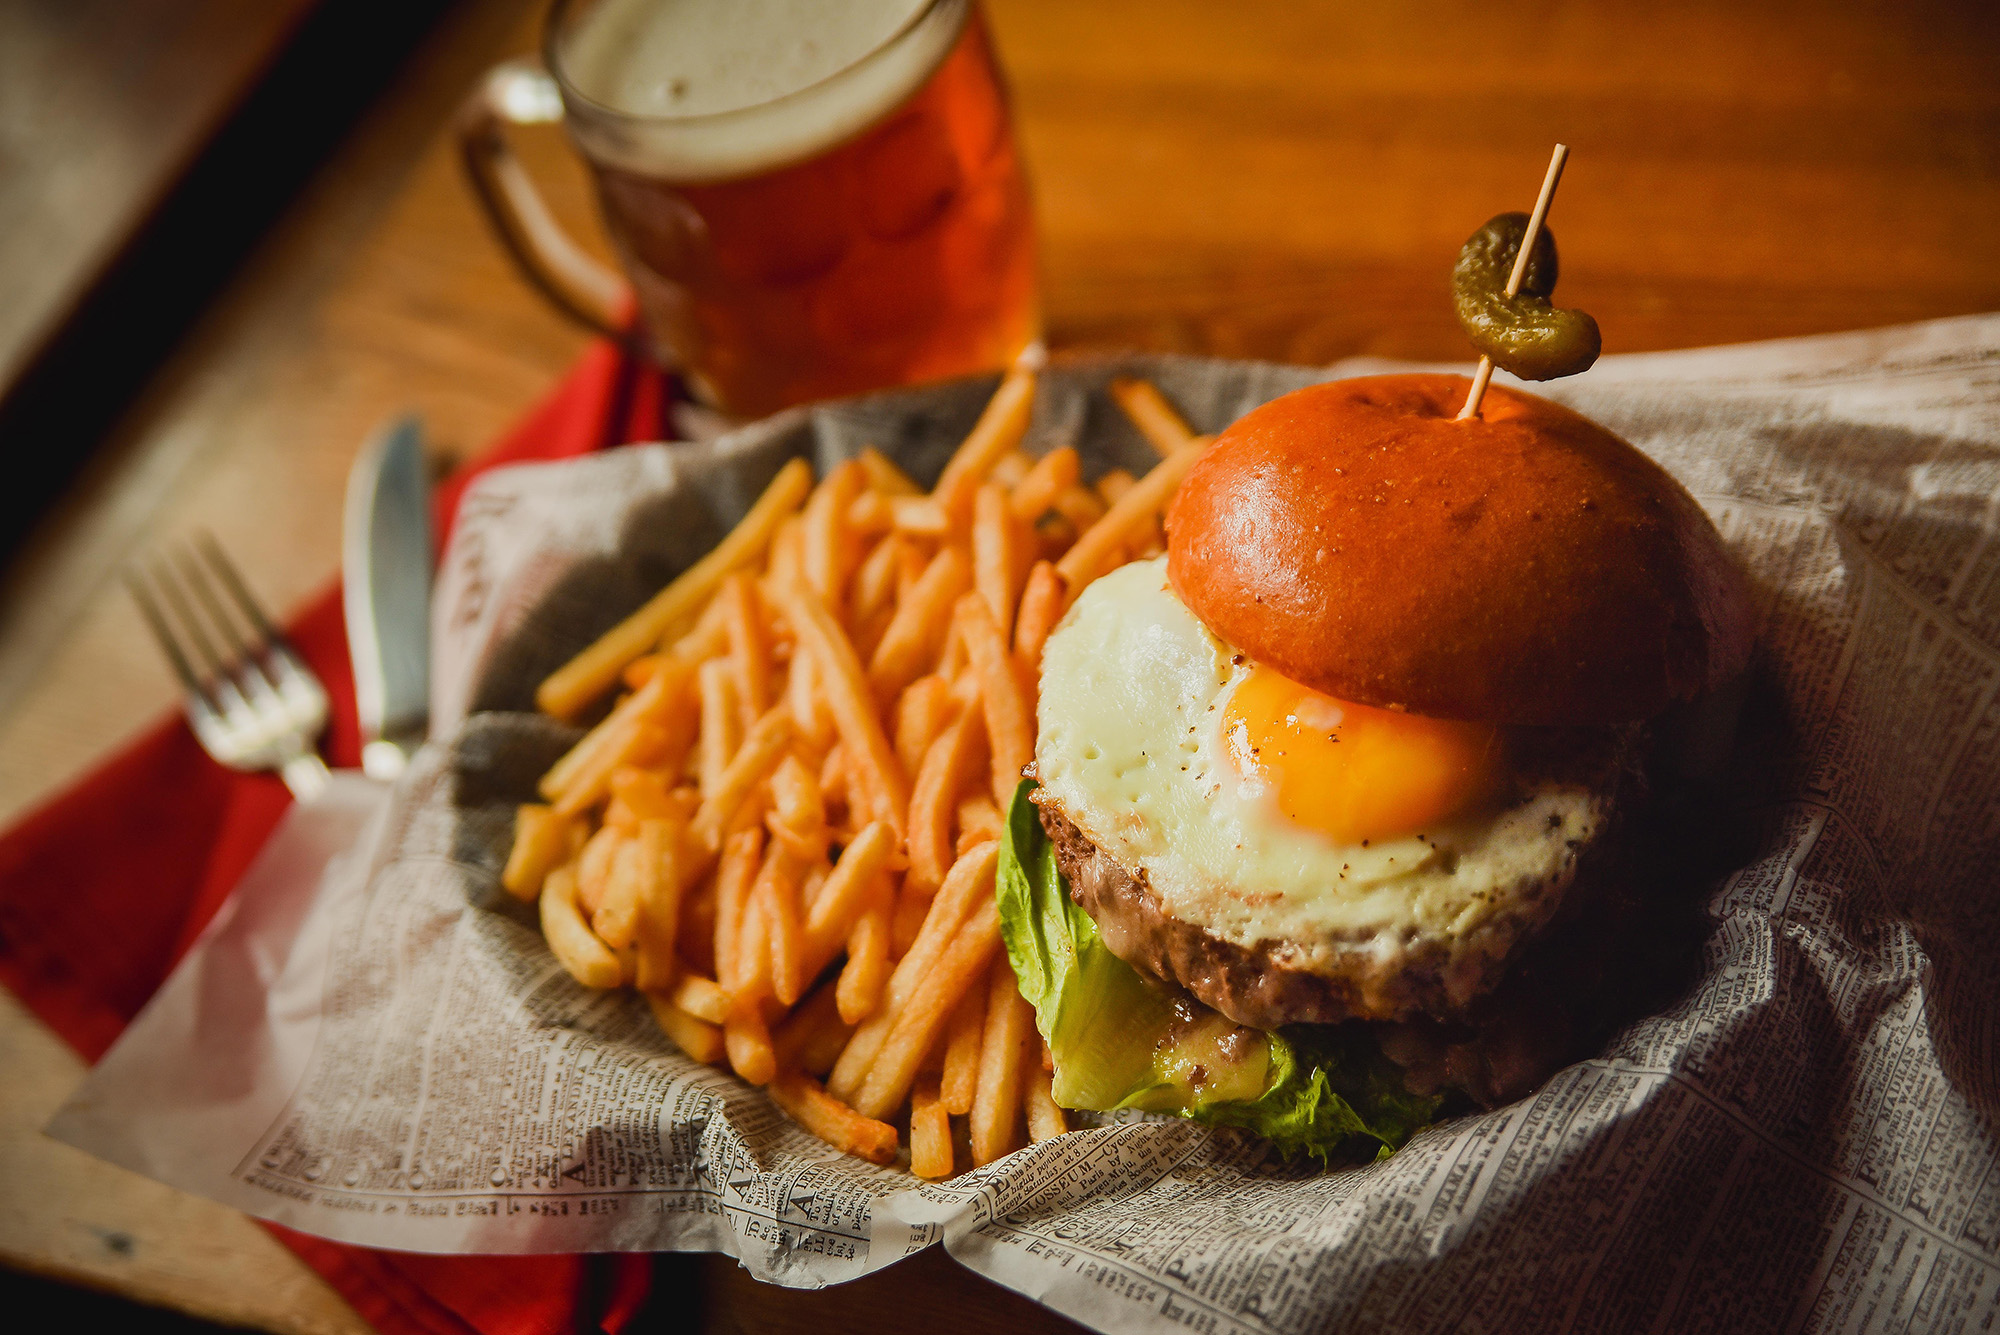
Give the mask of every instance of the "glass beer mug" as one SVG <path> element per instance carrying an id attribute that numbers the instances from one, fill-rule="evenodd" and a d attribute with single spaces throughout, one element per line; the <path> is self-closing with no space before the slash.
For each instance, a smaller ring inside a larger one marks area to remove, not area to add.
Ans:
<path id="1" fill-rule="evenodd" d="M 542 66 L 517 61 L 495 68 L 468 104 L 458 130 L 469 173 L 509 249 L 538 286 L 565 312 L 620 337 L 631 297 L 656 355 L 712 407 L 746 418 L 809 400 L 1004 367 L 1040 335 L 1032 214 L 1006 100 L 983 20 L 972 0 L 558 0 L 549 19 Z M 604 221 L 631 287 L 578 248 L 554 222 L 506 141 L 505 125 L 561 120 L 591 168 Z"/>

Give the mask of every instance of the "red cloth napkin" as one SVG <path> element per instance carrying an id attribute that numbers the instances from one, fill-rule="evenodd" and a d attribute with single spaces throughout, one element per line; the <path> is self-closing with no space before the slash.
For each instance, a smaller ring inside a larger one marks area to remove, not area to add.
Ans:
<path id="1" fill-rule="evenodd" d="M 167 717 L 0 837 L 0 980 L 85 1059 L 99 1058 L 159 986 L 236 884 L 289 804 L 289 793 L 275 776 L 236 774 L 210 761 L 178 715 Z M 615 1335 L 644 1307 L 651 1285 L 651 1259 L 643 1255 L 492 1257 L 397 1253 L 347 1246 L 269 1225 L 271 1232 L 330 1282 L 383 1335 L 540 1335 L 600 1328 Z M 448 478 L 436 493 L 439 533 L 444 535 L 471 476 L 496 464 L 560 458 L 665 435 L 666 381 L 605 342 L 591 347 L 555 391 L 479 461 Z M 357 766 L 360 749 L 338 585 L 311 599 L 289 625 L 294 644 L 325 684 L 333 703 L 324 755 L 335 766 Z"/>

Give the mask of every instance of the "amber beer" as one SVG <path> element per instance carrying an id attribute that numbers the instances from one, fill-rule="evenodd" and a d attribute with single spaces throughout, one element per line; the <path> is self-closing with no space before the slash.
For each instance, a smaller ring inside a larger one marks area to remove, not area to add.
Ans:
<path id="1" fill-rule="evenodd" d="M 593 167 L 605 219 L 659 352 L 711 404 L 751 417 L 803 401 L 1004 366 L 1040 334 L 1030 203 L 1001 82 L 984 24 L 971 0 L 604 0 L 557 7 L 546 57 L 562 93 L 569 129 Z"/>

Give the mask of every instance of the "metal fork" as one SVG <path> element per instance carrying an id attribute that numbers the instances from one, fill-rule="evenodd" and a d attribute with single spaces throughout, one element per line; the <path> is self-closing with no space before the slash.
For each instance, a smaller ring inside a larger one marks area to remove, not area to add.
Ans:
<path id="1" fill-rule="evenodd" d="M 203 748 L 219 763 L 240 771 L 277 770 L 297 800 L 310 801 L 326 788 L 330 773 L 315 748 L 328 716 L 328 697 L 320 682 L 256 603 L 241 577 L 210 534 L 199 532 L 193 541 L 157 555 L 142 569 L 138 562 L 125 572 L 125 583 L 184 687 L 184 713 Z"/>

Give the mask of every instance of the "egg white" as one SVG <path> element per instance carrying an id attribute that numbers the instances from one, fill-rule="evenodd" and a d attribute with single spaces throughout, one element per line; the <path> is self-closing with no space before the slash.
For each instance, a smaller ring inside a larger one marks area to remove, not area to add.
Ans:
<path id="1" fill-rule="evenodd" d="M 1168 587 L 1165 557 L 1126 565 L 1088 586 L 1046 644 L 1042 665 L 1035 772 L 1043 787 L 1087 838 L 1126 867 L 1140 870 L 1169 913 L 1245 949 L 1282 941 L 1291 964 L 1333 972 L 1357 949 L 1386 957 L 1443 938 L 1486 954 L 1502 950 L 1553 912 L 1555 896 L 1544 893 L 1597 831 L 1607 811 L 1603 796 L 1553 781 L 1515 785 L 1505 801 L 1399 839 L 1347 845 L 1285 819 L 1265 784 L 1241 777 L 1228 755 L 1222 725 L 1226 700 L 1254 666 L 1209 632 Z M 1483 972 L 1468 959 L 1468 980 Z"/>

